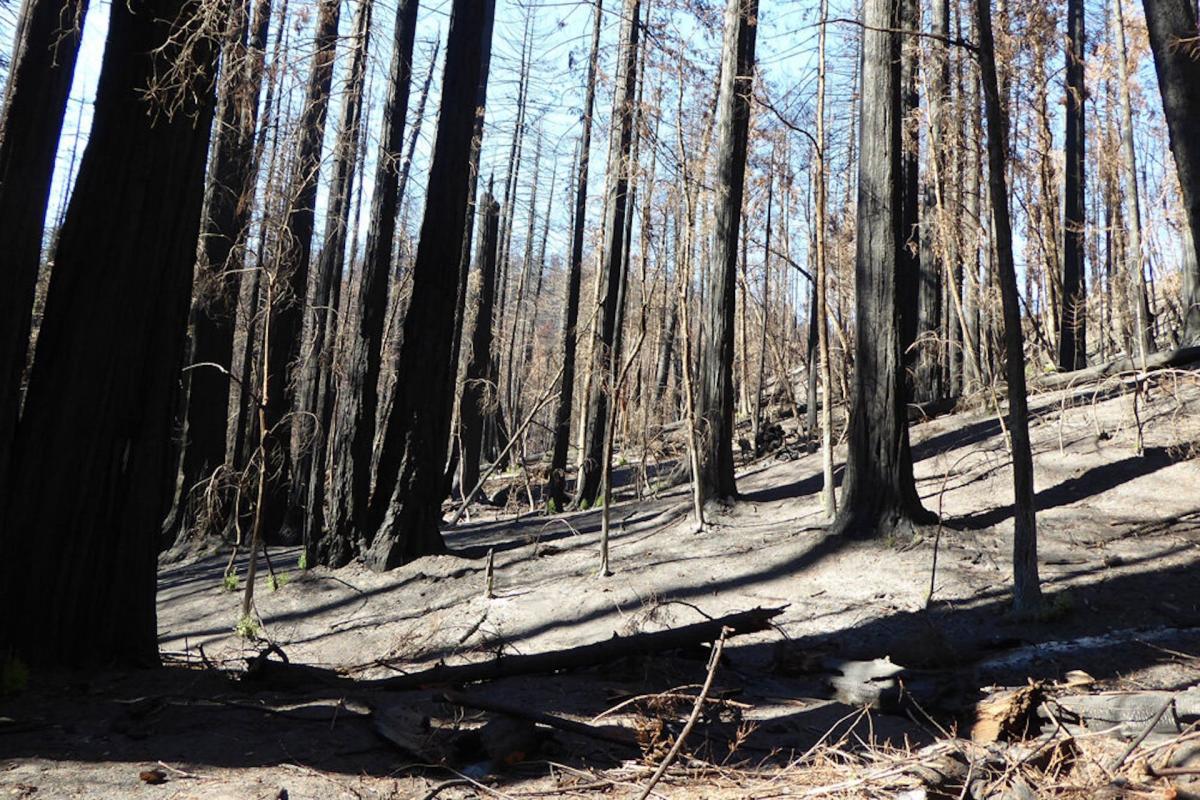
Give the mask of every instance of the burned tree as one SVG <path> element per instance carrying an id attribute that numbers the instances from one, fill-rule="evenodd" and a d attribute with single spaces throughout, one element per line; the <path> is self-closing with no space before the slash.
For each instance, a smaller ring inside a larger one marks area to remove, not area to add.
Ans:
<path id="1" fill-rule="evenodd" d="M 900 37 L 892 31 L 899 27 L 900 0 L 867 0 L 864 13 L 857 234 L 855 272 L 856 279 L 855 362 L 849 437 L 841 508 L 832 531 L 861 537 L 910 532 L 913 524 L 931 521 L 931 515 L 922 506 L 915 486 L 908 435 L 902 347 L 900 293 L 907 233 L 903 228 L 903 178 L 901 166 Z"/>
<path id="2" fill-rule="evenodd" d="M 401 151 L 410 90 L 418 0 L 401 0 L 396 9 L 392 53 L 366 245 L 361 266 L 359 291 L 348 323 L 353 326 L 347 342 L 346 381 L 338 399 L 334 471 L 330 481 L 327 542 L 322 548 L 330 565 L 339 566 L 349 561 L 363 535 L 361 527 L 368 510 L 372 458 L 379 401 L 378 390 L 382 361 L 391 259 L 400 194 Z"/>
<path id="3" fill-rule="evenodd" d="M 603 468 L 602 464 L 612 380 L 615 376 L 620 353 L 616 352 L 617 326 L 621 313 L 623 266 L 626 246 L 625 233 L 632 149 L 640 26 L 640 0 L 626 0 L 623 12 L 619 71 L 613 103 L 613 120 L 608 159 L 608 187 L 600 285 L 601 308 L 599 313 L 596 366 L 599 380 L 588 399 L 587 426 L 575 500 L 579 505 L 590 505 L 595 502 L 601 487 Z"/>
<path id="4" fill-rule="evenodd" d="M 1059 314 L 1058 367 L 1064 370 L 1082 369 L 1087 364 L 1086 341 L 1086 297 L 1084 261 L 1086 241 L 1085 198 L 1085 148 L 1086 144 L 1085 113 L 1084 13 L 1083 0 L 1067 0 L 1068 28 L 1066 62 L 1065 171 L 1062 233 L 1063 237 L 1062 292 Z"/>
<path id="5" fill-rule="evenodd" d="M 465 231 L 471 152 L 479 84 L 483 82 L 483 52 L 490 47 L 494 0 L 455 0 L 452 8 L 442 86 L 442 100 L 419 243 L 413 270 L 412 296 L 405 322 L 397 372 L 406 378 L 399 383 L 386 425 L 377 481 L 369 518 L 379 526 L 366 552 L 366 561 L 374 570 L 388 569 L 445 548 L 439 530 L 445 463 L 455 378 L 450 357 L 459 275 L 454 266 L 459 263 Z"/>
<path id="6" fill-rule="evenodd" d="M 158 533 L 168 501 L 171 413 L 183 352 L 204 185 L 204 173 L 213 108 L 212 85 L 190 82 L 190 76 L 212 74 L 214 38 L 224 21 L 200 16 L 200 4 L 179 0 L 113 3 L 90 137 L 57 246 L 57 254 L 25 412 L 17 433 L 0 541 L 6 555 L 0 576 L 0 600 L 6 610 L 0 647 L 32 664 L 157 663 L 155 594 Z M 157 107 L 149 109 L 144 93 L 149 86 Z"/>
<path id="7" fill-rule="evenodd" d="M 757 25 L 757 0 L 727 0 L 716 132 L 716 176 L 715 229 L 710 272 L 708 312 L 699 413 L 702 439 L 701 478 L 704 499 L 733 499 L 736 495 L 733 454 L 734 412 L 733 367 L 739 224 L 741 218 L 752 93 Z"/>
<path id="8" fill-rule="evenodd" d="M 1200 60 L 1197 56 L 1197 12 L 1190 0 L 1142 0 L 1172 149 L 1175 160 L 1187 223 L 1192 241 L 1191 254 L 1200 253 Z M 1193 256 L 1185 266 L 1185 312 L 1186 324 L 1183 338 L 1189 342 L 1200 341 L 1200 315 L 1193 310 L 1200 302 L 1200 262 Z"/>
<path id="9" fill-rule="evenodd" d="M 182 492 L 168 529 L 186 535 L 198 520 L 195 512 L 202 484 L 226 459 L 226 428 L 228 417 L 230 379 L 221 368 L 230 369 L 233 349 L 236 290 L 255 191 L 255 143 L 266 41 L 271 11 L 271 0 L 257 0 L 251 21 L 247 2 L 232 3 L 223 49 L 213 146 L 209 166 L 193 292 L 191 366 L 185 374 L 187 409 L 180 469 Z"/>
<path id="10" fill-rule="evenodd" d="M 461 490 L 465 496 L 479 480 L 486 409 L 498 401 L 495 386 L 488 381 L 493 372 L 492 356 L 493 320 L 495 305 L 499 207 L 489 188 L 482 198 L 476 261 L 478 270 L 477 303 L 471 329 L 471 350 L 467 363 L 460 408 L 461 424 Z"/>
<path id="11" fill-rule="evenodd" d="M 263 524 L 266 535 L 291 540 L 298 540 L 299 530 L 282 531 L 288 507 L 291 475 L 291 439 L 288 419 L 294 400 L 293 386 L 297 384 L 293 371 L 301 351 L 304 305 L 307 290 L 321 154 L 328 109 L 340 14 L 340 0 L 320 0 L 313 56 L 304 102 L 298 123 L 298 135 L 287 201 L 286 220 L 278 242 L 274 266 L 266 277 L 269 321 L 269 334 L 267 342 L 267 368 L 265 425 L 269 436 L 267 460 L 261 467 L 275 473 L 264 499 Z"/>
<path id="12" fill-rule="evenodd" d="M 576 359 L 577 333 L 582 266 L 591 134 L 596 87 L 597 62 L 600 40 L 603 0 L 596 0 L 595 18 L 587 76 L 587 84 L 578 154 L 572 226 L 570 258 L 567 281 L 567 294 L 561 330 L 563 358 L 563 373 L 559 395 L 554 414 L 552 455 L 548 484 L 546 491 L 549 503 L 556 509 L 562 509 L 566 503 L 566 470 L 570 439 Z"/>
<path id="13" fill-rule="evenodd" d="M 55 156 L 68 99 L 86 11 L 86 0 L 28 0 L 23 6 L 0 116 L 0 276 L 5 288 L 0 294 L 0 453 L 8 454 L 17 420 L 22 373 L 25 367 L 35 289 L 40 263 L 43 225 L 55 167 Z M 0 486 L 4 479 L 7 457 L 0 454 Z"/>
<path id="14" fill-rule="evenodd" d="M 1009 416 L 1014 485 L 1013 596 L 1014 612 L 1023 615 L 1036 614 L 1040 608 L 1041 598 L 1038 576 L 1035 502 L 1031 448 L 1029 437 L 1023 335 L 1012 243 L 1012 235 L 1005 170 L 1007 144 L 996 71 L 991 17 L 990 0 L 977 0 L 977 21 L 979 41 L 979 57 L 986 112 L 988 175 L 1004 327 L 1005 374 L 1008 386 Z"/>

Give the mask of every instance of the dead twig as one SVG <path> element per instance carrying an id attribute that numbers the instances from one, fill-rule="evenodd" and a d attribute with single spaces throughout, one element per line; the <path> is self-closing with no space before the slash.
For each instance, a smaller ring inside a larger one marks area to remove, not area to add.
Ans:
<path id="1" fill-rule="evenodd" d="M 714 644 L 712 653 L 710 657 L 706 678 L 689 717 L 671 749 L 663 760 L 638 797 L 638 800 L 646 800 L 662 777 L 678 755 L 686 739 L 690 733 L 699 717 L 711 688 L 727 636 L 731 631 L 726 627 L 721 630 L 721 635 Z"/>
<path id="2" fill-rule="evenodd" d="M 1147 738 L 1164 714 L 1175 706 L 1175 699 L 1173 695 L 1147 722 L 1145 726 L 1113 763 L 1110 769 L 1114 772 L 1119 769 L 1139 745 Z"/>

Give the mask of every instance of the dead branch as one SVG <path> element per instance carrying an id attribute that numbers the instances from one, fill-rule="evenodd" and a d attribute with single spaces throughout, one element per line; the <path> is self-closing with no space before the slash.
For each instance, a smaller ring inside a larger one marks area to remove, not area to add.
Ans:
<path id="1" fill-rule="evenodd" d="M 440 665 L 415 673 L 359 683 L 360 687 L 400 691 L 440 685 L 469 683 L 512 676 L 550 672 L 599 665 L 630 656 L 642 656 L 689 647 L 719 639 L 724 629 L 730 629 L 728 637 L 767 630 L 772 619 L 782 613 L 784 608 L 759 608 L 673 629 L 613 638 L 564 650 L 502 657 L 490 661 L 453 666 Z"/>

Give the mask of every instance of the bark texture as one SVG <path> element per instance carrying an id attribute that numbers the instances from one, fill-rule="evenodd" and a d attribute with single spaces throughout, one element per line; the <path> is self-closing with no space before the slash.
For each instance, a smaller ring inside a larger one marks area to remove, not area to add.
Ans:
<path id="1" fill-rule="evenodd" d="M 0 528 L 0 543 L 6 555 L 0 574 L 0 602 L 5 610 L 0 646 L 34 665 L 157 663 L 155 595 L 158 533 L 168 501 L 171 415 L 183 351 L 204 184 L 204 170 L 212 116 L 211 85 L 189 86 L 173 115 L 149 114 L 142 92 L 179 54 L 172 35 L 193 16 L 197 4 L 175 0 L 113 3 L 90 137 L 60 237 L 39 346 L 40 357 L 31 377 L 27 408 L 17 434 L 7 513 Z M 212 54 L 203 42 L 193 52 L 194 74 L 212 74 Z"/>
<path id="2" fill-rule="evenodd" d="M 404 324 L 398 371 L 401 377 L 387 422 L 371 516 L 380 524 L 366 555 L 367 565 L 377 570 L 391 569 L 420 556 L 445 550 L 439 529 L 444 488 L 443 480 L 455 378 L 450 356 L 459 274 L 453 266 L 459 263 L 465 231 L 471 155 L 479 85 L 486 80 L 482 71 L 483 53 L 490 50 L 495 0 L 455 0 L 451 14 L 442 87 L 442 100 L 419 244 L 413 269 L 413 293 Z"/>
<path id="3" fill-rule="evenodd" d="M 899 27 L 899 0 L 866 0 L 863 44 L 856 265 L 855 368 L 847 459 L 841 508 L 832 531 L 858 536 L 882 536 L 908 533 L 914 523 L 930 521 L 931 516 L 921 505 L 914 482 L 907 424 L 905 383 L 901 341 L 900 283 L 908 231 L 903 229 L 900 110 L 900 46 L 897 34 L 886 32 Z"/>
<path id="4" fill-rule="evenodd" d="M 401 152 L 412 76 L 412 60 L 419 0 L 401 0 L 396 9 L 387 98 L 383 114 L 367 238 L 360 274 L 359 287 L 348 323 L 353 326 L 348 335 L 345 384 L 338 398 L 334 467 L 329 487 L 327 529 L 321 555 L 328 566 L 341 566 L 348 562 L 366 537 L 361 527 L 368 510 L 372 454 L 374 446 L 392 253 L 400 195 Z"/>
<path id="5" fill-rule="evenodd" d="M 35 287 L 39 270 L 44 220 L 54 171 L 55 156 L 74 71 L 86 8 L 85 0 L 27 0 L 23 8 L 0 116 L 0 280 L 5 288 L 0 293 L 0 455 L 0 487 L 4 481 L 6 464 L 19 411 L 21 378 L 26 364 Z M 64 35 L 60 32 L 65 20 L 76 27 Z"/>
<path id="6" fill-rule="evenodd" d="M 758 0 L 727 0 L 724 21 L 724 39 L 718 100 L 716 168 L 715 227 L 711 258 L 707 328 L 708 336 L 704 339 L 703 373 L 699 412 L 702 437 L 701 478 L 704 499 L 734 500 L 737 493 L 734 471 L 733 444 L 735 422 L 733 372 L 739 225 L 741 221 L 755 59 Z"/>

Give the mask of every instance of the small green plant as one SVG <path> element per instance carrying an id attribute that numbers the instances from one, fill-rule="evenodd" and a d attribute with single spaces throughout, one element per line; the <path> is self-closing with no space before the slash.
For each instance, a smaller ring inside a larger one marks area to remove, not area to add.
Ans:
<path id="1" fill-rule="evenodd" d="M 305 571 L 309 568 L 307 551 L 301 551 L 298 559 L 297 564 L 298 569 Z"/>
<path id="2" fill-rule="evenodd" d="M 231 571 L 224 576 L 223 581 L 223 586 L 226 591 L 235 592 L 238 590 L 239 582 L 237 574 L 235 571 Z"/>
<path id="3" fill-rule="evenodd" d="M 235 631 L 239 637 L 253 641 L 258 638 L 260 631 L 259 625 L 250 614 L 242 617 L 238 622 L 235 628 Z"/>
<path id="4" fill-rule="evenodd" d="M 558 513 L 557 503 L 554 497 L 550 497 L 547 502 L 547 512 L 550 514 L 554 514 Z"/>
<path id="5" fill-rule="evenodd" d="M 281 575 L 271 575 L 268 581 L 269 588 L 273 592 L 280 590 L 289 583 L 289 576 L 285 574 Z"/>
<path id="6" fill-rule="evenodd" d="M 593 504 L 586 499 L 581 499 L 579 506 L 580 510 L 585 511 L 589 510 Z"/>
<path id="7" fill-rule="evenodd" d="M 29 674 L 28 667 L 20 659 L 13 656 L 7 656 L 0 664 L 0 696 L 17 693 L 24 690 L 28 684 Z"/>

